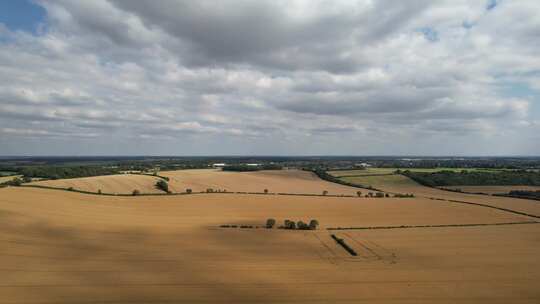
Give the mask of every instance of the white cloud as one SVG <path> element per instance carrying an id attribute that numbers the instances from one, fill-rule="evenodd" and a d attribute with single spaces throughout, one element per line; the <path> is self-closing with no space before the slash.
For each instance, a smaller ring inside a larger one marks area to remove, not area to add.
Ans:
<path id="1" fill-rule="evenodd" d="M 486 1 L 350 1 L 334 2 L 290 1 L 224 2 L 219 4 L 187 1 L 142 2 L 115 0 L 80 1 L 39 1 L 47 11 L 46 24 L 38 34 L 11 31 L 0 23 L 0 129 L 12 152 L 24 147 L 26 139 L 44 135 L 43 144 L 34 154 L 59 150 L 62 144 L 50 148 L 45 134 L 75 142 L 82 138 L 96 138 L 97 153 L 139 154 L 140 145 L 124 142 L 127 138 L 145 141 L 160 139 L 167 141 L 167 145 L 153 145 L 143 152 L 155 154 L 293 153 L 308 154 L 332 153 L 337 154 L 415 153 L 440 154 L 485 151 L 485 145 L 494 144 L 493 154 L 508 153 L 494 133 L 528 142 L 538 134 L 538 109 L 540 63 L 537 59 L 539 53 L 540 5 L 537 1 L 501 1 L 494 9 L 486 10 Z M 531 91 L 527 96 L 513 96 L 500 89 L 510 83 L 526 86 Z M 468 143 L 466 151 L 437 145 L 452 139 Z M 350 140 L 346 146 L 335 145 L 336 140 Z M 537 153 L 534 149 L 520 152 L 524 154 Z M 306 144 L 307 137 L 317 145 Z"/>

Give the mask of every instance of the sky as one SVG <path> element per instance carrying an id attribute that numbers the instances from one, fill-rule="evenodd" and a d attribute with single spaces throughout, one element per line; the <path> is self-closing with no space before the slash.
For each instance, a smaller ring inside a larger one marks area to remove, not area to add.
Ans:
<path id="1" fill-rule="evenodd" d="M 464 156 L 540 155 L 540 1 L 411 0 L 407 1 L 373 0 L 339 1 L 296 0 L 222 1 L 51 0 L 21 1 L 0 1 L 0 155 L 446 155 Z"/>

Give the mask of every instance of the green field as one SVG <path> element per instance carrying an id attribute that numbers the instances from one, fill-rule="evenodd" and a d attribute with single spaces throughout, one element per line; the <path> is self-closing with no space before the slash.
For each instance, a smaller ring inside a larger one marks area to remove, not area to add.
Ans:
<path id="1" fill-rule="evenodd" d="M 371 187 L 379 189 L 384 189 L 388 187 L 397 186 L 419 186 L 416 183 L 407 177 L 402 175 L 392 174 L 394 175 L 365 176 L 345 177 L 340 178 L 340 180 L 359 185 L 367 187 L 371 186 Z"/>
<path id="2" fill-rule="evenodd" d="M 7 176 L 16 175 L 17 173 L 18 172 L 10 171 L 0 171 L 0 176 Z"/>

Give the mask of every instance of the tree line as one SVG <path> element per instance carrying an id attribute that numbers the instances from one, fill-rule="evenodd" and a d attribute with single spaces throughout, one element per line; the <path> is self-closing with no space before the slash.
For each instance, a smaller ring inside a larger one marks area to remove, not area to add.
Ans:
<path id="1" fill-rule="evenodd" d="M 430 173 L 424 172 L 414 172 L 407 170 L 400 173 L 423 185 L 432 187 L 465 185 L 472 186 L 503 185 L 521 185 L 540 186 L 540 172 L 524 170 L 490 172 L 478 171 L 461 171 L 461 172 L 447 171 L 449 170 Z"/>

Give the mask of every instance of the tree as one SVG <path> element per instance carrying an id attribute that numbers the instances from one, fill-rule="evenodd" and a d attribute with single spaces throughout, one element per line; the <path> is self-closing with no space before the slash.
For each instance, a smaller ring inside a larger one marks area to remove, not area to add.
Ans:
<path id="1" fill-rule="evenodd" d="M 326 191 L 325 189 L 322 193 L 323 196 L 326 196 L 328 193 L 327 189 Z"/>
<path id="2" fill-rule="evenodd" d="M 192 189 L 188 188 L 187 190 L 186 188 L 186 192 L 187 194 L 191 194 L 192 193 Z"/>
<path id="3" fill-rule="evenodd" d="M 212 188 L 207 188 L 206 192 L 209 193 L 213 193 L 214 192 Z"/>
<path id="4" fill-rule="evenodd" d="M 99 194 L 102 194 L 102 190 L 100 189 L 99 188 L 97 193 Z"/>
<path id="5" fill-rule="evenodd" d="M 267 194 L 268 194 L 269 190 L 268 189 L 264 189 L 264 193 Z"/>
<path id="6" fill-rule="evenodd" d="M 11 181 L 11 185 L 16 186 L 21 186 L 21 185 L 23 182 L 23 180 L 17 177 L 15 178 Z"/>
<path id="7" fill-rule="evenodd" d="M 361 191 L 357 191 L 356 193 L 358 197 L 361 197 L 362 196 L 362 192 Z"/>
<path id="8" fill-rule="evenodd" d="M 286 220 L 284 222 L 284 228 L 287 229 L 295 229 L 296 227 L 296 225 L 294 221 Z"/>
<path id="9" fill-rule="evenodd" d="M 168 183 L 166 181 L 159 179 L 161 180 L 157 181 L 155 186 L 159 189 L 165 192 L 169 193 Z"/>
<path id="10" fill-rule="evenodd" d="M 309 229 L 312 230 L 316 230 L 318 228 L 319 224 L 319 223 L 316 219 L 312 219 L 309 224 Z"/>
<path id="11" fill-rule="evenodd" d="M 302 221 L 298 221 L 297 224 L 297 229 L 305 230 L 309 229 L 309 226 L 307 224 Z"/>
<path id="12" fill-rule="evenodd" d="M 135 196 L 140 195 L 140 191 L 136 189 L 134 191 L 133 189 L 132 195 Z"/>
<path id="13" fill-rule="evenodd" d="M 275 226 L 276 222 L 275 219 L 271 218 L 269 218 L 268 220 L 267 218 L 266 224 L 266 228 L 271 229 Z"/>

